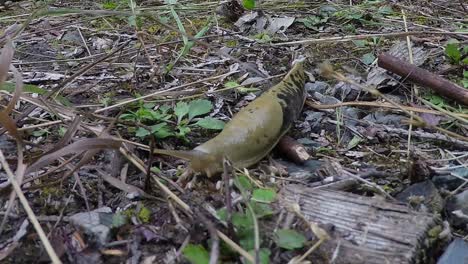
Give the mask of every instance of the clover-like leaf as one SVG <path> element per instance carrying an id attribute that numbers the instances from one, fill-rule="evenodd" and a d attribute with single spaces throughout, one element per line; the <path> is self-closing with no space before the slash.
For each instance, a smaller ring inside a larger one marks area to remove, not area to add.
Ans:
<path id="1" fill-rule="evenodd" d="M 305 241 L 306 243 L 306 238 L 301 234 L 294 230 L 290 229 L 280 229 L 276 231 L 276 241 L 277 245 L 284 249 L 291 250 L 300 248 L 304 247 Z"/>
<path id="2" fill-rule="evenodd" d="M 189 113 L 189 105 L 185 102 L 178 102 L 175 108 L 174 107 L 174 112 L 177 117 L 177 124 L 179 124 L 183 117 Z"/>
<path id="3" fill-rule="evenodd" d="M 174 134 L 168 126 L 167 123 L 161 123 L 151 126 L 151 132 L 156 138 L 160 138 L 160 139 L 168 137 L 174 135 Z"/>
<path id="4" fill-rule="evenodd" d="M 208 251 L 201 245 L 188 244 L 183 250 L 183 254 L 191 263 L 196 264 L 208 264 L 210 259 Z"/>
<path id="5" fill-rule="evenodd" d="M 458 43 L 450 43 L 446 45 L 445 52 L 447 56 L 451 61 L 452 63 L 457 64 L 460 62 L 461 58 L 462 55 L 460 49 L 459 51 L 459 47 Z"/>
<path id="6" fill-rule="evenodd" d="M 206 129 L 221 130 L 223 129 L 225 124 L 223 121 L 210 117 L 205 117 L 205 118 L 198 120 L 196 124 L 197 125 L 201 127 Z"/>
<path id="7" fill-rule="evenodd" d="M 136 132 L 135 135 L 136 136 L 142 138 L 143 138 L 151 134 L 151 132 L 144 128 L 140 127 L 139 127 Z"/>
<path id="8" fill-rule="evenodd" d="M 252 200 L 259 202 L 268 203 L 274 202 L 273 201 L 275 200 L 276 196 L 276 192 L 272 189 L 256 189 L 253 191 Z"/>
<path id="9" fill-rule="evenodd" d="M 363 55 L 361 59 L 362 59 L 363 63 L 366 63 L 364 64 L 368 65 L 372 64 L 375 59 L 375 57 L 373 53 L 367 53 Z"/>
<path id="10" fill-rule="evenodd" d="M 212 109 L 212 103 L 208 100 L 202 99 L 198 99 L 200 100 L 194 100 L 190 102 L 189 107 L 189 113 L 188 111 L 189 116 L 189 120 L 191 120 L 195 117 L 209 113 Z"/>

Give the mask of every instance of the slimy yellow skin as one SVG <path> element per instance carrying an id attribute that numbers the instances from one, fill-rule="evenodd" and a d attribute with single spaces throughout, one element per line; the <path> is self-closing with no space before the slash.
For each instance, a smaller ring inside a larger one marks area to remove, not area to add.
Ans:
<path id="1" fill-rule="evenodd" d="M 307 78 L 303 68 L 303 62 L 297 62 L 291 70 L 282 81 L 271 88 L 238 112 L 217 136 L 190 151 L 179 151 L 156 149 L 154 153 L 170 155 L 190 161 L 189 169 L 197 173 L 203 173 L 210 177 L 223 171 L 223 157 L 227 157 L 236 168 L 247 168 L 257 163 L 273 149 L 280 139 L 291 127 L 293 123 L 300 115 L 305 99 L 306 93 L 304 88 Z"/>

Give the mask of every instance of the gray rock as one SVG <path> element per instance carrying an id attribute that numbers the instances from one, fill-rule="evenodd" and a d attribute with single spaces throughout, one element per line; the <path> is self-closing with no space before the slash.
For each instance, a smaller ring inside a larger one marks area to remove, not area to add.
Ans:
<path id="1" fill-rule="evenodd" d="M 328 90 L 330 86 L 325 82 L 317 81 L 313 82 L 308 82 L 305 84 L 305 88 L 308 93 L 312 94 L 316 92 L 322 94 L 323 94 Z"/>
<path id="2" fill-rule="evenodd" d="M 437 262 L 437 264 L 467 264 L 468 262 L 468 243 L 462 239 L 460 238 L 455 238 L 442 255 Z"/>
<path id="3" fill-rule="evenodd" d="M 99 244 L 103 245 L 107 243 L 109 239 L 110 231 L 112 222 L 112 218 L 113 214 L 111 208 L 107 207 L 103 207 L 97 209 L 90 212 L 85 212 L 76 214 L 70 217 L 70 222 L 76 226 L 82 228 L 84 232 L 93 237 L 94 237 Z"/>
<path id="4" fill-rule="evenodd" d="M 429 180 L 427 180 L 422 182 L 416 183 L 410 186 L 401 192 L 397 196 L 396 194 L 396 199 L 402 202 L 409 204 L 416 209 L 423 211 L 437 213 L 441 213 L 443 206 L 443 200 L 434 184 Z"/>

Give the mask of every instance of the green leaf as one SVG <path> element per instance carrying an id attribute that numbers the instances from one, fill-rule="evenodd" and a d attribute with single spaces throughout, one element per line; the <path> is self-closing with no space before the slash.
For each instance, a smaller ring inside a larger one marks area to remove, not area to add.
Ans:
<path id="1" fill-rule="evenodd" d="M 183 250 L 182 252 L 185 257 L 193 264 L 208 264 L 209 262 L 209 254 L 207 250 L 201 245 L 188 244 Z"/>
<path id="2" fill-rule="evenodd" d="M 367 45 L 367 41 L 365 40 L 355 40 L 351 41 L 356 45 L 356 47 L 362 48 L 366 46 Z"/>
<path id="3" fill-rule="evenodd" d="M 191 130 L 189 127 L 185 126 L 179 126 L 177 127 L 179 131 L 177 134 L 177 136 L 182 137 L 182 138 L 186 136 Z"/>
<path id="4" fill-rule="evenodd" d="M 117 228 L 122 226 L 126 224 L 128 219 L 126 215 L 125 215 L 120 212 L 118 212 L 114 214 L 112 218 L 112 223 L 111 227 L 113 228 Z"/>
<path id="5" fill-rule="evenodd" d="M 306 28 L 318 31 L 319 29 L 317 26 L 327 22 L 328 18 L 327 17 L 323 18 L 319 16 L 315 15 L 311 15 L 303 19 L 298 20 L 298 22 L 303 23 Z"/>
<path id="6" fill-rule="evenodd" d="M 260 248 L 259 252 L 260 260 L 260 264 L 268 264 L 270 263 L 269 258 L 271 254 L 271 251 L 269 249 L 265 248 Z M 253 256 L 255 256 L 255 250 L 250 250 L 249 253 Z M 252 263 L 253 262 L 247 261 L 248 263 Z"/>
<path id="7" fill-rule="evenodd" d="M 463 65 L 468 65 L 468 57 L 467 57 L 463 59 L 462 62 Z"/>
<path id="8" fill-rule="evenodd" d="M 450 43 L 446 45 L 445 51 L 446 55 L 450 60 L 452 63 L 457 64 L 460 62 L 462 54 L 458 48 L 458 43 Z"/>
<path id="9" fill-rule="evenodd" d="M 373 53 L 367 53 L 363 55 L 361 59 L 362 59 L 363 63 L 366 63 L 364 64 L 369 65 L 373 63 L 375 59 L 375 57 Z"/>
<path id="10" fill-rule="evenodd" d="M 250 232 L 245 232 L 247 233 L 243 236 L 240 237 L 242 237 L 239 242 L 240 246 L 244 249 L 250 250 L 254 248 L 255 244 L 255 239 L 252 231 L 248 231 Z"/>
<path id="11" fill-rule="evenodd" d="M 205 117 L 205 118 L 198 120 L 196 124 L 197 125 L 201 127 L 206 129 L 221 130 L 223 129 L 225 124 L 223 121 L 210 117 Z"/>
<path id="12" fill-rule="evenodd" d="M 378 11 L 379 14 L 386 15 L 391 15 L 393 12 L 393 8 L 392 10 L 391 6 L 384 5 L 386 6 L 381 6 Z"/>
<path id="13" fill-rule="evenodd" d="M 40 129 L 42 130 L 36 130 L 32 132 L 32 135 L 36 137 L 44 136 L 48 134 L 48 131 L 44 129 Z"/>
<path id="14" fill-rule="evenodd" d="M 153 111 L 151 112 L 152 116 L 152 120 L 157 121 L 166 121 L 170 119 L 171 117 L 172 116 L 159 110 L 157 111 Z"/>
<path id="15" fill-rule="evenodd" d="M 468 88 L 468 79 L 463 79 L 462 82 L 464 88 Z"/>
<path id="16" fill-rule="evenodd" d="M 62 126 L 60 126 L 58 130 L 58 135 L 61 137 L 63 137 L 65 134 L 67 130 L 68 129 Z"/>
<path id="17" fill-rule="evenodd" d="M 128 120 L 135 121 L 136 119 L 137 118 L 135 113 L 131 112 L 132 113 L 127 113 L 120 115 L 120 119 L 124 120 Z"/>
<path id="18" fill-rule="evenodd" d="M 434 104 L 437 105 L 441 106 L 445 105 L 445 99 L 440 96 L 436 95 L 432 95 L 429 97 L 429 101 Z"/>
<path id="19" fill-rule="evenodd" d="M 272 189 L 256 189 L 253 191 L 252 200 L 265 203 L 270 203 L 274 201 L 276 197 L 276 192 Z"/>
<path id="20" fill-rule="evenodd" d="M 150 131 L 147 130 L 141 127 L 139 127 L 136 132 L 135 135 L 136 136 L 142 138 L 146 137 L 146 136 L 150 135 Z"/>
<path id="21" fill-rule="evenodd" d="M 144 223 L 148 223 L 150 219 L 151 213 L 151 211 L 146 207 L 142 207 L 138 215 L 138 218 Z"/>
<path id="22" fill-rule="evenodd" d="M 158 124 L 151 126 L 151 133 L 157 138 L 163 139 L 164 138 L 174 135 L 174 134 L 167 125 L 167 123 L 161 123 L 159 124 Z"/>
<path id="23" fill-rule="evenodd" d="M 250 201 L 250 204 L 257 218 L 261 218 L 267 216 L 273 215 L 274 212 L 272 208 L 269 204 L 254 202 L 256 201 Z"/>
<path id="24" fill-rule="evenodd" d="M 363 141 L 364 140 L 360 137 L 356 135 L 355 135 L 349 143 L 348 142 L 347 149 L 349 150 L 357 146 L 359 143 Z"/>
<path id="25" fill-rule="evenodd" d="M 133 16 L 129 16 L 128 19 L 128 24 L 135 27 L 137 26 L 136 17 L 135 15 L 131 15 Z"/>
<path id="26" fill-rule="evenodd" d="M 185 102 L 178 102 L 175 108 L 174 107 L 174 112 L 177 117 L 177 124 L 179 124 L 183 117 L 189 113 L 189 105 Z"/>
<path id="27" fill-rule="evenodd" d="M 248 10 L 253 10 L 251 9 L 255 8 L 255 0 L 242 0 L 242 3 L 243 7 L 247 9 Z"/>
<path id="28" fill-rule="evenodd" d="M 216 211 L 216 213 L 217 217 L 222 221 L 226 221 L 227 219 L 227 210 L 226 208 L 222 208 Z"/>
<path id="29" fill-rule="evenodd" d="M 263 43 L 267 43 L 271 41 L 272 39 L 267 33 L 263 32 L 258 34 L 257 34 L 253 37 L 258 41 L 256 42 Z"/>
<path id="30" fill-rule="evenodd" d="M 151 109 L 152 110 L 156 105 L 157 104 L 150 102 L 146 102 L 148 103 L 144 103 L 143 106 L 143 107 L 147 109 Z"/>
<path id="31" fill-rule="evenodd" d="M 237 188 L 243 188 L 245 190 L 252 190 L 253 187 L 251 182 L 249 178 L 243 175 L 237 177 L 237 181 L 235 181 L 235 184 Z M 241 186 L 237 186 L 237 183 L 241 184 L 239 185 Z"/>
<path id="32" fill-rule="evenodd" d="M 240 87 L 238 83 L 234 81 L 229 81 L 224 84 L 225 88 L 232 88 L 236 87 L 236 88 Z"/>
<path id="33" fill-rule="evenodd" d="M 232 216 L 232 222 L 235 227 L 239 229 L 243 229 L 244 230 L 253 228 L 253 220 L 251 215 L 237 212 L 234 212 Z"/>
<path id="34" fill-rule="evenodd" d="M 301 234 L 294 230 L 290 229 L 280 229 L 276 231 L 275 236 L 276 242 L 278 246 L 285 249 L 290 250 L 296 249 L 304 247 L 305 241 L 306 243 L 306 238 Z"/>
<path id="35" fill-rule="evenodd" d="M 153 114 L 155 111 L 148 109 L 143 108 L 139 108 L 136 112 L 135 115 L 137 116 L 138 120 L 154 120 L 153 115 Z"/>
<path id="36" fill-rule="evenodd" d="M 102 5 L 103 9 L 112 10 L 110 9 L 115 9 L 117 7 L 117 3 L 111 1 L 107 1 Z"/>
<path id="37" fill-rule="evenodd" d="M 234 88 L 240 93 L 247 94 L 245 93 L 256 92 L 260 90 L 261 89 L 255 88 L 247 88 L 243 86 L 239 86 L 239 84 L 237 82 L 233 81 L 228 81 L 230 82 L 226 82 L 224 86 L 227 88 Z"/>
<path id="38" fill-rule="evenodd" d="M 208 100 L 202 99 L 198 99 L 200 100 L 194 100 L 190 102 L 189 107 L 189 120 L 191 120 L 195 117 L 198 116 L 203 115 L 210 112 L 212 109 L 212 103 Z"/>

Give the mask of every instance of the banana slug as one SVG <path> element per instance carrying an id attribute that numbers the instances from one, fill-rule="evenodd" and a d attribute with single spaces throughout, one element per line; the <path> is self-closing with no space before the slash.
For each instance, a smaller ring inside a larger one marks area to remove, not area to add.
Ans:
<path id="1" fill-rule="evenodd" d="M 223 157 L 227 157 L 232 163 L 234 167 L 241 168 L 249 167 L 257 163 L 273 149 L 280 139 L 291 127 L 294 121 L 299 117 L 305 101 L 306 93 L 304 88 L 307 77 L 303 68 L 303 61 L 298 61 L 279 84 L 275 85 L 242 109 L 227 123 L 222 131 L 215 137 L 189 151 L 155 149 L 153 153 L 173 156 L 190 161 L 189 169 L 196 173 L 203 173 L 210 177 L 223 171 Z"/>

